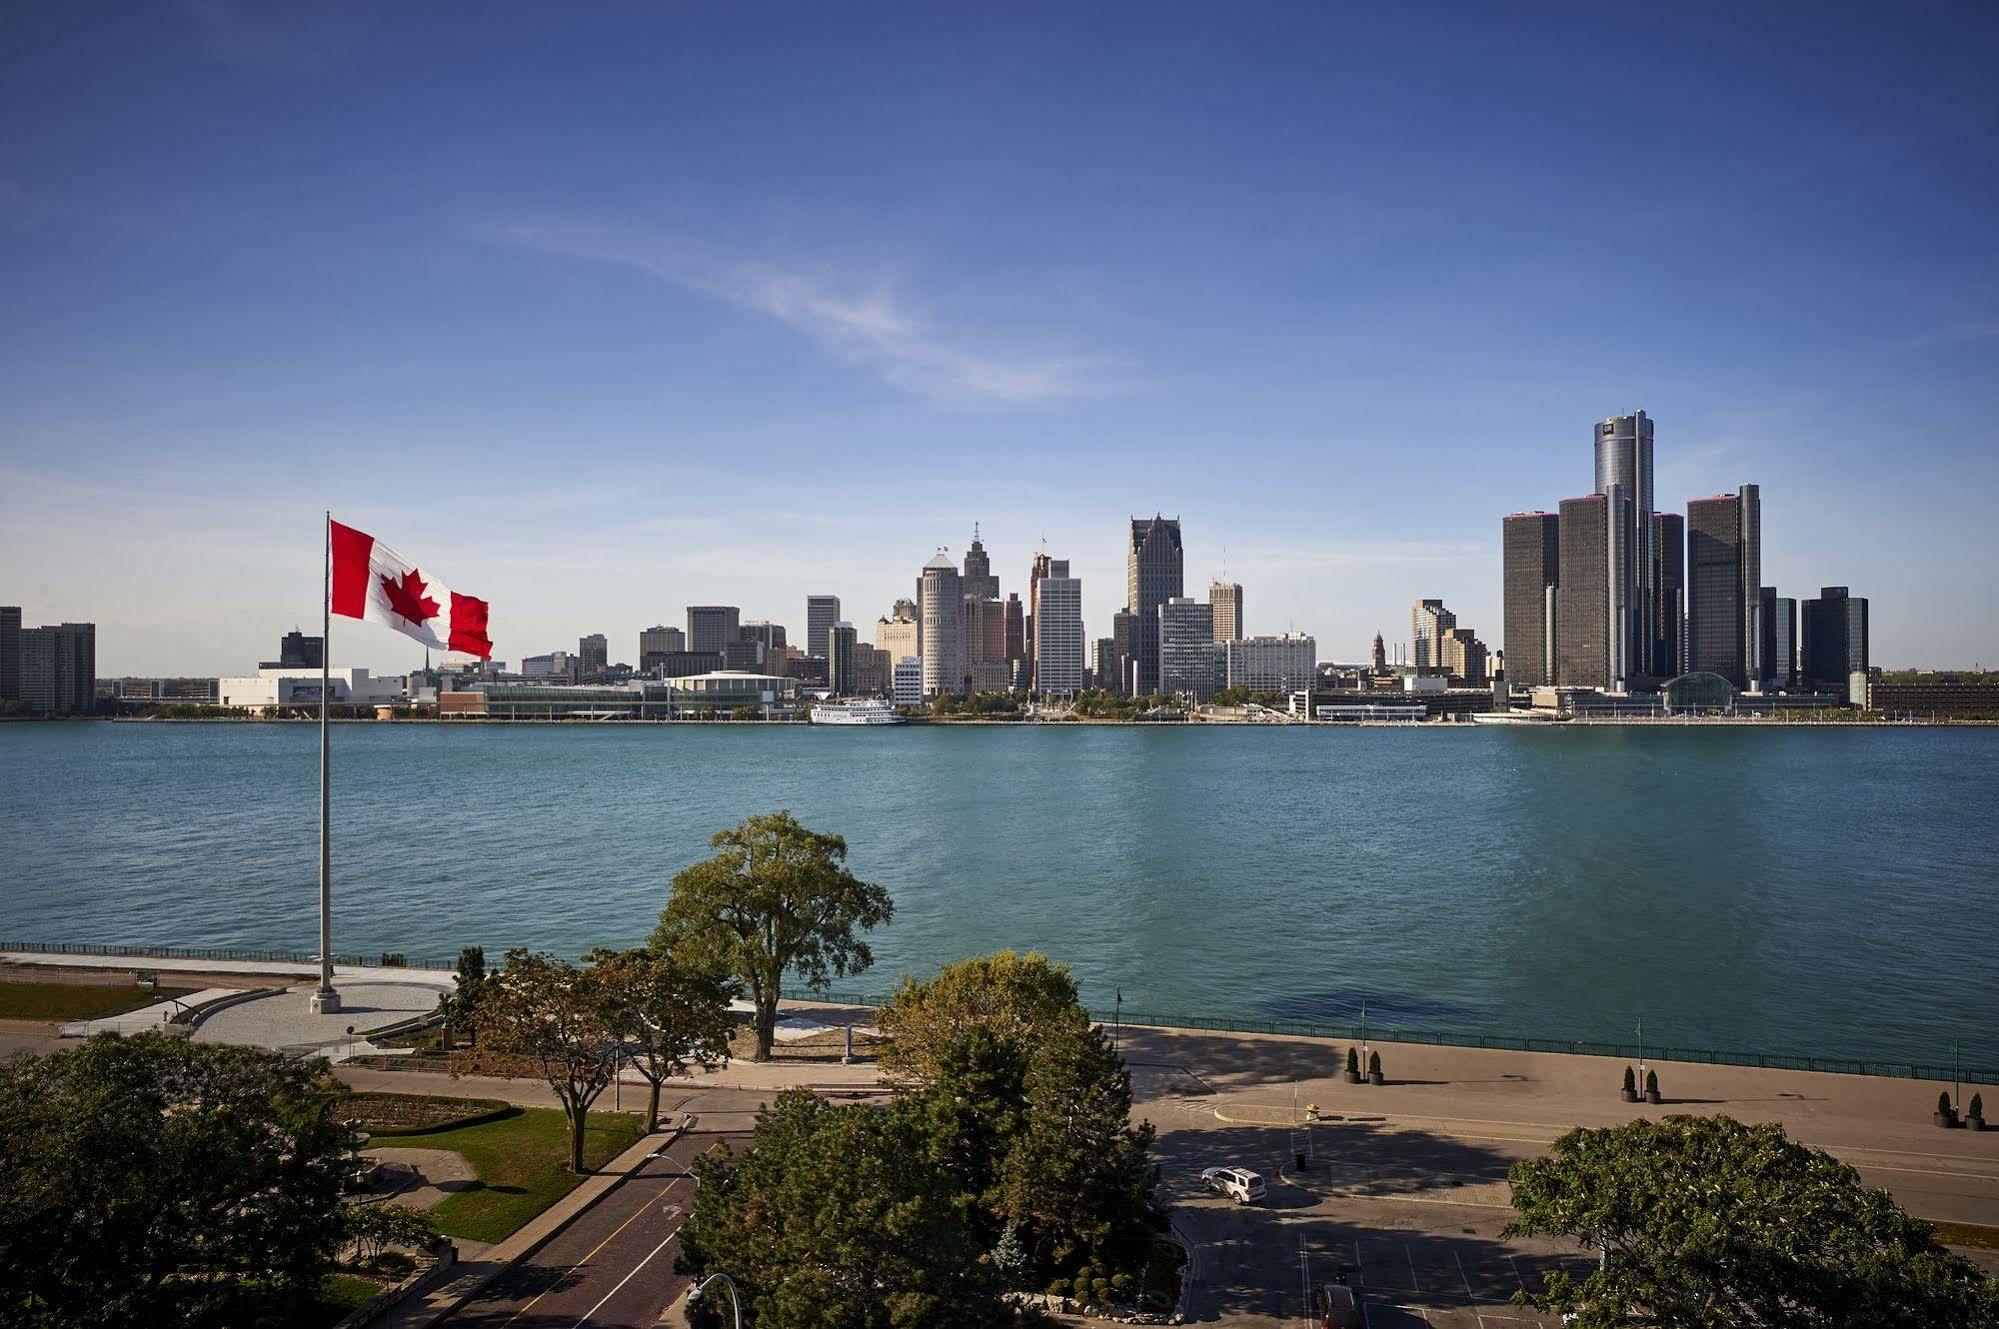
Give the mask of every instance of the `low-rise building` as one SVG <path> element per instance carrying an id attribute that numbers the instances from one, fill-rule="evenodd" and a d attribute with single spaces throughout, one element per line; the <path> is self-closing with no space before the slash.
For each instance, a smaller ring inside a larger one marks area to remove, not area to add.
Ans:
<path id="1" fill-rule="evenodd" d="M 1311 687 L 1317 676 L 1316 640 L 1311 635 L 1286 633 L 1282 635 L 1228 639 L 1221 643 L 1224 656 L 1226 687 L 1243 688 L 1254 693 L 1287 693 Z"/>
<path id="2" fill-rule="evenodd" d="M 894 661 L 892 677 L 893 702 L 899 706 L 917 706 L 922 704 L 924 698 L 922 661 L 918 656 L 906 655 Z"/>
<path id="3" fill-rule="evenodd" d="M 216 703 L 222 706 L 254 709 L 317 706 L 321 698 L 321 670 L 267 667 L 253 675 L 219 678 L 216 682 Z M 326 699 L 333 705 L 365 705 L 401 701 L 407 698 L 407 676 L 373 677 L 366 668 L 346 667 L 327 670 L 330 690 Z"/>

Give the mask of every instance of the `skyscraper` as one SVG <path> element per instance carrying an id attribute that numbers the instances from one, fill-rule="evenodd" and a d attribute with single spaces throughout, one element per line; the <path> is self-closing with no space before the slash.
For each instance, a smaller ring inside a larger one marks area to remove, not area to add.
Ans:
<path id="1" fill-rule="evenodd" d="M 924 696 L 959 695 L 965 691 L 967 675 L 963 645 L 963 603 L 961 575 L 946 553 L 942 550 L 925 565 L 920 576 L 919 614 L 923 669 L 922 682 Z"/>
<path id="2" fill-rule="evenodd" d="M 906 658 L 921 658 L 920 626 L 916 604 L 907 600 L 898 600 L 891 616 L 877 620 L 875 632 L 875 648 L 887 655 L 891 669 L 896 661 Z"/>
<path id="3" fill-rule="evenodd" d="M 1370 658 L 1370 666 L 1373 673 L 1378 675 L 1387 673 L 1387 666 L 1385 642 L 1381 633 L 1377 632 L 1373 639 Z"/>
<path id="4" fill-rule="evenodd" d="M 976 522 L 974 536 L 963 562 L 964 595 L 971 599 L 990 600 L 999 598 L 999 579 L 991 570 L 991 562 L 979 534 Z"/>
<path id="5" fill-rule="evenodd" d="M 1626 509 L 1629 502 L 1619 484 L 1609 493 L 1565 500 L 1559 505 L 1557 541 L 1559 574 L 1556 601 L 1556 683 L 1560 686 L 1617 690 L 1622 679 L 1618 671 L 1618 575 L 1628 561 Z"/>
<path id="6" fill-rule="evenodd" d="M 1183 596 L 1174 596 L 1159 605 L 1156 611 L 1160 670 L 1157 692 L 1166 695 L 1189 695 L 1199 702 L 1209 699 L 1220 686 L 1224 647 L 1214 641 L 1212 606 Z"/>
<path id="7" fill-rule="evenodd" d="M 849 696 L 858 695 L 855 678 L 855 649 L 858 643 L 856 630 L 851 623 L 841 620 L 829 626 L 827 632 L 827 679 L 830 692 L 835 696 Z"/>
<path id="8" fill-rule="evenodd" d="M 1222 642 L 1241 639 L 1244 635 L 1242 608 L 1243 587 L 1238 583 L 1211 581 L 1209 588 L 1209 599 L 1213 612 L 1215 641 Z"/>
<path id="9" fill-rule="evenodd" d="M 578 651 L 578 669 L 580 674 L 585 675 L 603 673 L 608 667 L 608 640 L 604 634 L 589 634 L 579 638 Z"/>
<path id="10" fill-rule="evenodd" d="M 1797 600 L 1778 596 L 1774 587 L 1761 587 L 1758 629 L 1762 642 L 1758 657 L 1763 661 L 1765 681 L 1777 689 L 1787 689 L 1795 686 L 1797 679 L 1797 639 L 1798 629 Z"/>
<path id="11" fill-rule="evenodd" d="M 1653 673 L 1658 678 L 1669 679 L 1686 672 L 1684 633 L 1686 570 L 1686 529 L 1684 517 L 1676 513 L 1657 512 L 1653 515 L 1654 581 L 1655 604 L 1653 636 Z"/>
<path id="12" fill-rule="evenodd" d="M 664 626 L 656 626 L 641 630 L 639 636 L 638 660 L 640 672 L 650 672 L 663 663 L 665 655 L 682 653 L 686 650 L 685 637 L 681 629 Z"/>
<path id="13" fill-rule="evenodd" d="M 1654 514 L 1654 424 L 1641 409 L 1632 415 L 1601 420 L 1595 428 L 1595 492 L 1608 495 L 1619 486 L 1627 499 L 1622 518 L 1628 528 L 1613 545 L 1625 551 L 1619 572 L 1621 585 L 1612 588 L 1621 622 L 1616 626 L 1613 655 L 1620 658 L 1620 675 L 1625 678 L 1651 677 L 1656 673 L 1652 658 L 1656 634 L 1652 625 L 1658 598 Z"/>
<path id="14" fill-rule="evenodd" d="M 1503 523 L 1503 646 L 1508 686 L 1524 688 L 1552 685 L 1556 678 L 1557 589 L 1560 582 L 1560 518 L 1549 512 L 1510 514 Z"/>
<path id="15" fill-rule="evenodd" d="M 687 626 L 687 648 L 692 651 L 721 653 L 739 637 L 740 609 L 734 606 L 690 606 L 686 608 Z"/>
<path id="16" fill-rule="evenodd" d="M 1027 659 L 1024 607 L 1017 593 L 1009 593 L 1004 603 L 1004 636 L 1005 654 L 1008 661 L 1018 663 Z"/>
<path id="17" fill-rule="evenodd" d="M 95 674 L 94 623 L 66 623 L 20 630 L 20 699 L 30 714 L 87 714 L 95 709 Z"/>
<path id="18" fill-rule="evenodd" d="M 1806 685 L 1848 695 L 1853 674 L 1865 675 L 1869 668 L 1869 601 L 1863 597 L 1852 597 L 1846 586 L 1823 587 L 1818 598 L 1802 602 L 1800 609 L 1800 672 Z"/>
<path id="19" fill-rule="evenodd" d="M 1441 642 L 1443 635 L 1456 625 L 1455 614 L 1446 608 L 1441 599 L 1420 599 L 1412 606 L 1411 631 L 1411 663 L 1418 672 L 1437 671 L 1442 667 Z"/>
<path id="20" fill-rule="evenodd" d="M 22 611 L 18 606 L 0 606 L 0 700 L 20 700 L 20 690 Z"/>
<path id="21" fill-rule="evenodd" d="M 1108 685 L 1109 689 L 1119 695 L 1131 695 L 1135 692 L 1133 676 L 1137 633 L 1135 615 L 1128 608 L 1117 611 L 1113 616 L 1113 640 L 1115 672 Z"/>
<path id="22" fill-rule="evenodd" d="M 837 595 L 807 595 L 806 603 L 807 654 L 828 659 L 829 639 L 828 635 L 833 624 L 841 618 L 841 602 Z"/>
<path id="23" fill-rule="evenodd" d="M 1692 500 L 1687 513 L 1686 671 L 1714 672 L 1741 689 L 1762 681 L 1757 623 L 1760 604 L 1760 503 L 1756 485 L 1744 485 L 1738 494 Z"/>
<path id="24" fill-rule="evenodd" d="M 1160 691 L 1159 606 L 1184 594 L 1182 532 L 1179 520 L 1156 515 L 1151 519 L 1132 518 L 1128 554 L 1127 607 L 1134 615 L 1133 655 L 1137 674 L 1137 691 L 1143 695 Z"/>
<path id="25" fill-rule="evenodd" d="M 1036 673 L 1035 689 L 1047 695 L 1075 694 L 1083 689 L 1085 665 L 1081 581 L 1069 575 L 1068 560 L 1050 560 L 1048 571 L 1037 584 L 1038 603 L 1034 618 Z"/>

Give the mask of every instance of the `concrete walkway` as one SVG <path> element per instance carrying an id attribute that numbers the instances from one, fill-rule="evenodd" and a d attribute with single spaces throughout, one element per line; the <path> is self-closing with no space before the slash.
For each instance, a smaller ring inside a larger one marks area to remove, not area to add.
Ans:
<path id="1" fill-rule="evenodd" d="M 242 989 L 230 987 L 203 989 L 182 998 L 165 1000 L 124 1014 L 66 1023 L 59 1030 L 63 1038 L 82 1038 L 106 1031 L 123 1035 L 169 1028 L 174 1016 L 188 1009 L 238 994 Z"/>

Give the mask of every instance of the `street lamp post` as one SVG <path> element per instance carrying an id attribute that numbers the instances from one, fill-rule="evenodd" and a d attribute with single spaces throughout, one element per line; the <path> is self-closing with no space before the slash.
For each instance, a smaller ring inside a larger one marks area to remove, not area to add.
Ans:
<path id="1" fill-rule="evenodd" d="M 1114 1003 L 1114 1051 L 1121 1051 L 1121 1006 L 1122 1000 L 1121 987 L 1114 989 L 1115 994 Z"/>
<path id="2" fill-rule="evenodd" d="M 687 1301 L 690 1307 L 700 1302 L 705 1289 L 719 1280 L 726 1286 L 730 1294 L 733 1314 L 734 1329 L 742 1329 L 741 1307 L 739 1291 L 732 1279 L 726 1273 L 718 1271 L 699 1282 L 688 1292 Z"/>

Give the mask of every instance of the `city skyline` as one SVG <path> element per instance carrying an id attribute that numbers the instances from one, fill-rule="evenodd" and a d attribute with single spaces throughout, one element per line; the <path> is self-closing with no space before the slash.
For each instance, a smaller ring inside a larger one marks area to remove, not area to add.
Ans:
<path id="1" fill-rule="evenodd" d="M 1644 407 L 1658 422 L 1653 499 L 1662 513 L 1751 479 L 1765 485 L 1763 580 L 1784 590 L 1848 583 L 1871 598 L 1875 660 L 1957 668 L 1999 659 L 1999 616 L 1973 570 L 1999 561 L 1981 498 L 1999 479 L 1988 427 L 1999 386 L 1999 318 L 1989 246 L 1999 188 L 1984 142 L 1999 107 L 1981 56 L 1999 16 L 1961 10 L 1823 13 L 1808 29 L 1721 7 L 1676 26 L 1647 15 L 1278 10 L 1227 25 L 1197 7 L 991 13 L 920 25 L 809 10 L 560 16 L 500 4 L 471 26 L 440 10 L 353 17 L 220 4 L 117 12 L 16 6 L 0 22 L 0 107 L 21 130 L 0 163 L 0 562 L 31 618 L 98 621 L 103 673 L 216 674 L 244 666 L 317 607 L 319 513 L 397 534 L 491 596 L 496 649 L 510 659 L 675 621 L 687 603 L 731 603 L 804 639 L 803 594 L 836 593 L 857 625 L 885 611 L 939 544 L 960 558 L 976 522 L 1008 587 L 1045 545 L 1072 562 L 1092 640 L 1122 604 L 1122 520 L 1161 511 L 1187 523 L 1186 584 L 1242 582 L 1250 634 L 1311 630 L 1333 658 L 1357 658 L 1420 597 L 1440 597 L 1492 639 L 1502 610 L 1496 521 L 1582 492 L 1577 459 L 1590 422 Z M 1636 52 L 1657 82 L 1704 94 L 1606 103 L 1577 89 L 1574 73 Z M 399 671 L 421 652 L 335 634 L 341 662 Z M 729 71 L 753 66 L 812 101 L 748 96 Z"/>

